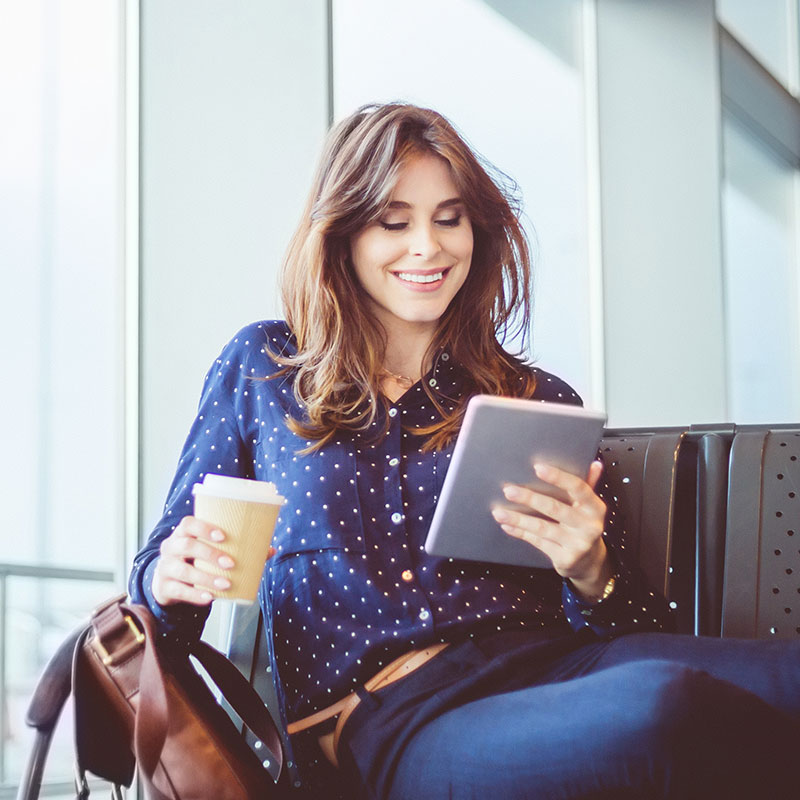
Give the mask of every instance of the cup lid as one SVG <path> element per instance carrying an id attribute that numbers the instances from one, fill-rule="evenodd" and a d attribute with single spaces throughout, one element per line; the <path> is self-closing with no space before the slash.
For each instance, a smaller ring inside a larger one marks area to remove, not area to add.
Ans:
<path id="1" fill-rule="evenodd" d="M 286 500 L 278 493 L 274 484 L 270 482 L 240 478 L 236 477 L 207 473 L 204 478 L 202 483 L 195 483 L 192 490 L 194 494 L 215 495 L 238 500 L 276 504 L 282 505 Z"/>

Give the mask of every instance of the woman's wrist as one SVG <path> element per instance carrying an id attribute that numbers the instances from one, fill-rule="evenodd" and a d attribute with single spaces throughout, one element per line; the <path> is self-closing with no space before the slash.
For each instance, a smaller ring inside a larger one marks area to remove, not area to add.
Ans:
<path id="1" fill-rule="evenodd" d="M 571 585 L 578 594 L 581 600 L 590 603 L 597 603 L 607 598 L 613 591 L 616 579 L 616 572 L 613 560 L 603 545 L 604 556 L 595 569 L 588 575 L 581 578 L 573 577 L 569 579 Z"/>

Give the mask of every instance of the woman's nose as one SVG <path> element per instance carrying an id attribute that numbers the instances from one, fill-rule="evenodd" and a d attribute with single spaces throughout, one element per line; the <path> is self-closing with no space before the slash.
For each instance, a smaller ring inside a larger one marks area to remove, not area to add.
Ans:
<path id="1" fill-rule="evenodd" d="M 430 259 L 441 251 L 442 249 L 437 236 L 437 232 L 430 225 L 423 225 L 418 227 L 413 231 L 410 243 L 410 251 L 411 255 L 418 256 L 426 259 Z"/>

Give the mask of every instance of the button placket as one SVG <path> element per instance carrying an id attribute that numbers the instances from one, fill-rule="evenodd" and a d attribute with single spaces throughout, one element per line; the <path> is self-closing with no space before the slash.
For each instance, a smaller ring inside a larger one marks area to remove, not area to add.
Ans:
<path id="1" fill-rule="evenodd" d="M 400 490 L 401 499 L 399 511 L 393 507 L 386 510 L 393 512 L 390 517 L 393 524 L 403 528 L 402 540 L 406 546 L 397 551 L 392 551 L 396 558 L 395 566 L 398 571 L 394 573 L 397 588 L 401 590 L 411 618 L 427 627 L 433 624 L 433 619 L 423 585 L 423 576 L 415 570 L 417 566 L 413 553 L 415 548 L 419 546 L 415 537 L 411 535 L 416 523 L 416 517 L 406 519 L 406 507 L 403 501 L 420 490 L 421 484 L 428 488 L 427 483 L 416 464 L 419 459 L 426 459 L 418 453 L 419 440 L 412 435 L 404 436 L 400 419 L 403 415 L 399 414 L 390 424 L 399 431 L 399 439 L 392 439 L 392 448 L 388 454 L 387 465 L 391 468 L 390 479 Z M 391 540 L 394 546 L 398 541 L 393 533 Z M 398 475 L 397 469 L 404 469 L 404 474 Z M 435 459 L 434 455 L 428 453 L 427 458 Z M 423 474 L 431 471 L 423 469 Z"/>
<path id="2" fill-rule="evenodd" d="M 387 473 L 386 492 L 387 511 L 391 522 L 393 526 L 398 526 L 406 519 L 403 510 L 403 496 L 401 482 L 398 478 L 396 468 L 400 463 L 400 458 L 402 443 L 402 427 L 397 414 L 397 409 L 393 406 L 389 411 L 389 416 L 393 417 L 388 431 L 389 457 L 386 462 L 388 466 L 393 468 Z M 395 414 L 390 413 L 394 410 Z"/>

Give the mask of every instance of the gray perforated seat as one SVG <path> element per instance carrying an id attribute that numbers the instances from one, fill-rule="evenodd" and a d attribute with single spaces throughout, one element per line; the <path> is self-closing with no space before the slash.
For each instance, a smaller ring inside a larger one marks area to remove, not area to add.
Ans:
<path id="1" fill-rule="evenodd" d="M 722 620 L 722 635 L 752 638 L 791 638 L 800 635 L 800 488 L 800 426 L 789 428 L 746 426 L 737 429 L 731 449 Z"/>

